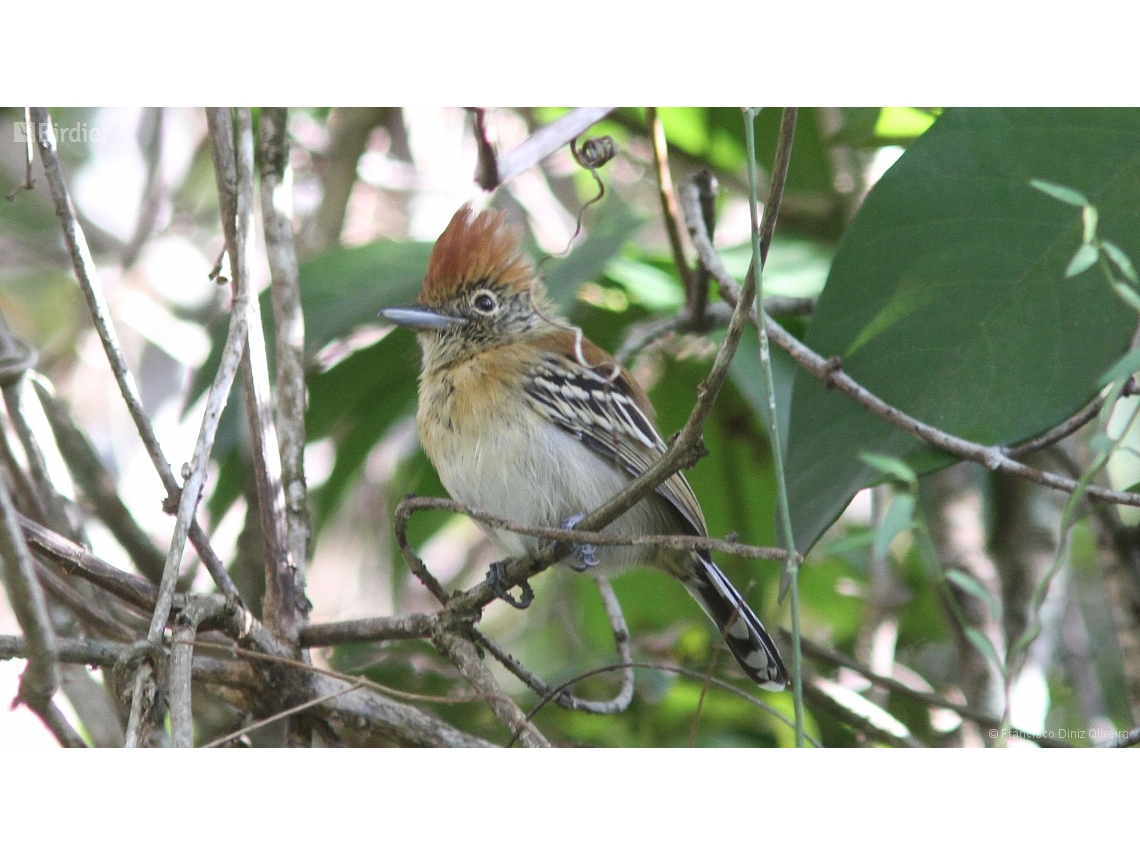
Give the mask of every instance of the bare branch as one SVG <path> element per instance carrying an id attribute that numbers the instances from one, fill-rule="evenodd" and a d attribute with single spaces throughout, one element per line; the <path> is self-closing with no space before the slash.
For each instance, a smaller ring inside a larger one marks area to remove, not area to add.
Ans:
<path id="1" fill-rule="evenodd" d="M 54 398 L 43 383 L 33 376 L 32 382 L 54 434 L 57 445 L 73 477 L 98 516 L 124 548 L 141 573 L 157 585 L 160 578 L 165 557 L 139 525 L 114 488 L 112 475 L 107 470 L 87 437 L 77 426 L 65 406 Z"/>
<path id="2" fill-rule="evenodd" d="M 50 117 L 45 108 L 30 108 L 32 120 L 40 128 L 48 129 L 45 133 L 37 133 L 36 137 L 52 197 L 75 274 L 88 304 L 94 324 L 125 403 L 171 502 L 181 491 L 156 437 L 152 426 L 143 406 L 136 382 L 125 360 L 102 292 L 95 288 L 95 266 L 83 230 L 80 226 L 65 181 L 55 148 L 54 133 L 50 131 Z M 221 591 L 228 596 L 237 596 L 237 591 L 201 528 L 194 522 L 190 530 L 190 539 Z"/>
<path id="3" fill-rule="evenodd" d="M 485 191 L 506 183 L 560 149 L 610 113 L 614 108 L 578 108 L 538 130 L 516 148 L 498 157 L 496 170 L 497 184 L 489 186 L 481 184 Z"/>
<path id="4" fill-rule="evenodd" d="M 565 686 L 552 688 L 540 678 L 531 672 L 496 642 L 477 629 L 472 629 L 474 639 L 498 660 L 509 671 L 543 699 L 543 703 L 553 700 L 558 706 L 565 709 L 607 715 L 624 711 L 632 701 L 634 686 L 631 638 L 620 605 L 608 580 L 599 576 L 596 581 L 603 600 L 603 605 L 614 633 L 619 662 L 613 669 L 619 672 L 621 681 L 618 693 L 609 701 L 595 701 L 577 697 Z"/>
<path id="5" fill-rule="evenodd" d="M 284 541 L 285 565 L 280 571 L 291 576 L 280 593 L 285 598 L 277 605 L 285 612 L 292 612 L 283 622 L 291 627 L 286 636 L 291 637 L 306 623 L 309 605 L 304 595 L 306 556 L 309 547 L 310 527 L 304 464 L 306 393 L 304 370 L 304 320 L 301 305 L 296 247 L 292 219 L 292 173 L 289 167 L 289 145 L 287 131 L 287 110 L 283 108 L 261 108 L 259 124 L 259 149 L 261 204 L 267 255 L 272 278 L 271 287 L 275 335 L 277 384 L 276 430 L 280 441 L 281 477 L 286 531 Z"/>
<path id="6" fill-rule="evenodd" d="M 24 182 L 16 187 L 5 196 L 8 201 L 13 201 L 21 191 L 34 189 L 35 183 L 33 172 L 35 147 L 34 138 L 37 131 L 31 117 L 30 108 L 24 107 L 25 157 L 25 177 Z"/>
<path id="7" fill-rule="evenodd" d="M 704 290 L 701 294 L 696 287 L 698 278 L 690 268 L 685 257 L 678 225 L 678 211 L 668 159 L 668 148 L 664 127 L 654 106 L 647 109 L 647 120 L 652 144 L 659 196 L 665 225 L 677 273 L 687 293 L 686 312 L 690 318 L 699 321 L 703 316 L 707 301 L 707 277 Z"/>
<path id="8" fill-rule="evenodd" d="M 763 560 L 782 561 L 788 556 L 785 550 L 773 547 L 764 547 L 742 544 L 734 540 L 684 535 L 626 535 L 595 531 L 525 526 L 448 499 L 407 495 L 399 504 L 395 512 L 397 519 L 406 518 L 417 511 L 430 509 L 445 510 L 466 515 L 493 528 L 553 541 L 563 541 L 596 545 L 654 545 L 682 551 L 709 550 Z"/>
<path id="9" fill-rule="evenodd" d="M 272 414 L 263 328 L 258 299 L 251 282 L 250 251 L 253 221 L 253 177 L 254 165 L 252 121 L 250 108 L 210 108 L 207 115 L 221 213 L 235 296 L 233 308 L 235 321 L 240 312 L 245 341 L 241 356 L 246 406 L 249 422 L 262 535 L 264 540 L 266 591 L 263 611 L 268 627 L 291 641 L 296 637 L 295 591 L 287 557 L 284 505 L 280 474 L 281 461 Z"/>
<path id="10" fill-rule="evenodd" d="M 27 641 L 28 666 L 21 677 L 17 701 L 24 703 L 47 723 L 53 696 L 59 686 L 56 637 L 51 624 L 42 590 L 37 582 L 31 556 L 21 534 L 17 514 L 3 478 L 0 478 L 0 571 L 8 600 Z"/>
<path id="11" fill-rule="evenodd" d="M 322 624 L 311 624 L 302 628 L 299 635 L 299 645 L 304 648 L 325 647 L 343 644 L 384 640 L 430 638 L 434 617 L 423 614 L 412 614 L 389 617 L 377 617 Z"/>
<path id="12" fill-rule="evenodd" d="M 193 722 L 191 698 L 191 686 L 193 669 L 194 645 L 199 626 L 204 619 L 217 615 L 225 605 L 216 597 L 203 597 L 193 596 L 182 610 L 177 614 L 172 632 L 169 681 L 171 742 L 173 747 L 193 747 Z"/>
<path id="13" fill-rule="evenodd" d="M 482 661 L 478 650 L 473 643 L 457 632 L 441 628 L 434 632 L 432 639 L 439 650 L 449 658 L 463 676 L 492 711 L 509 729 L 513 737 L 518 738 L 526 747 L 550 747 L 549 743 L 515 703 L 499 686 Z"/>

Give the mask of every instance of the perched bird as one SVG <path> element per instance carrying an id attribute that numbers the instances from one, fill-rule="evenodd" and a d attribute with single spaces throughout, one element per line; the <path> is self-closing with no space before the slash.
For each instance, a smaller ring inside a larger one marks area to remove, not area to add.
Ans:
<path id="1" fill-rule="evenodd" d="M 421 443 L 454 500 L 524 525 L 571 528 L 581 516 L 610 498 L 666 451 L 648 399 L 635 380 L 607 354 L 557 317 L 533 268 L 521 252 L 518 233 L 505 223 L 502 212 L 474 213 L 469 205 L 459 210 L 435 244 L 416 305 L 383 309 L 380 316 L 417 332 L 422 355 L 417 422 Z M 637 564 L 662 569 L 681 581 L 715 623 L 746 675 L 766 689 L 783 689 L 788 677 L 775 644 L 749 606 L 705 551 L 687 552 L 642 545 L 598 546 L 577 545 L 565 561 L 572 569 L 614 574 Z M 699 503 L 683 474 L 677 473 L 604 530 L 625 535 L 664 534 L 707 535 Z M 541 541 L 506 531 L 486 531 L 512 556 L 536 550 Z"/>

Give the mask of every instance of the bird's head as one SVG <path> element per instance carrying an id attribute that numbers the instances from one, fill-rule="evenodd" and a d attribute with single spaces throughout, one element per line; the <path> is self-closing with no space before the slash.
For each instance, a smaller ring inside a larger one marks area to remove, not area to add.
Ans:
<path id="1" fill-rule="evenodd" d="M 554 315 L 540 280 L 521 250 L 518 231 L 506 223 L 504 212 L 489 210 L 476 214 L 468 204 L 458 210 L 433 247 L 424 281 L 414 306 L 384 308 L 379 315 L 394 323 L 417 331 L 426 367 L 439 367 L 486 348 L 514 342 L 548 326 Z"/>

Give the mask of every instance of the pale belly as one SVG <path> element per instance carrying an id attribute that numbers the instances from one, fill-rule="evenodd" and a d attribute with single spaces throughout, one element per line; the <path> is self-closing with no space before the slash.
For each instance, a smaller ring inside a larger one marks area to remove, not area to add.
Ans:
<path id="1" fill-rule="evenodd" d="M 631 478 L 623 471 L 582 444 L 577 438 L 541 418 L 538 414 L 526 409 L 521 417 L 508 421 L 499 415 L 454 424 L 450 430 L 432 429 L 433 442 L 424 444 L 435 452 L 429 454 L 445 488 L 456 501 L 524 525 L 558 528 L 569 518 L 594 509 L 624 487 Z M 673 511 L 663 499 L 653 496 L 634 507 L 605 530 L 614 533 L 661 534 L 678 530 Z M 640 564 L 654 564 L 655 550 L 637 546 L 597 547 L 598 566 L 593 572 L 612 574 Z M 480 525 L 508 556 L 536 550 L 540 540 Z"/>

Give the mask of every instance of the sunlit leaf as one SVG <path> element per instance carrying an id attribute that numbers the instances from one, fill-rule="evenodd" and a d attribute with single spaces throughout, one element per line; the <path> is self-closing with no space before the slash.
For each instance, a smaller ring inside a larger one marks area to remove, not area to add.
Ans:
<path id="1" fill-rule="evenodd" d="M 873 544 L 873 550 L 875 557 L 882 559 L 887 553 L 891 544 L 897 536 L 910 527 L 914 519 L 915 501 L 913 494 L 909 493 L 899 493 L 894 497 L 885 514 L 881 525 L 876 529 Z"/>
<path id="2" fill-rule="evenodd" d="M 1088 199 L 1082 194 L 1074 189 L 1050 182 L 1037 179 L 1033 179 L 1029 182 L 1033 187 L 1067 204 L 1079 207 L 1083 207 L 1089 204 Z"/>
<path id="3" fill-rule="evenodd" d="M 908 485 L 915 486 L 917 482 L 917 476 L 913 469 L 899 458 L 869 452 L 858 455 L 861 461 L 894 479 Z"/>
<path id="4" fill-rule="evenodd" d="M 1065 275 L 1067 278 L 1075 276 L 1090 268 L 1097 261 L 1099 254 L 1096 246 L 1091 244 L 1085 243 L 1080 246 L 1072 258 L 1065 271 Z"/>
<path id="5" fill-rule="evenodd" d="M 1136 285 L 1140 285 L 1140 280 L 1129 256 L 1112 241 L 1101 239 L 1101 248 L 1105 251 L 1109 258 L 1129 281 Z"/>

